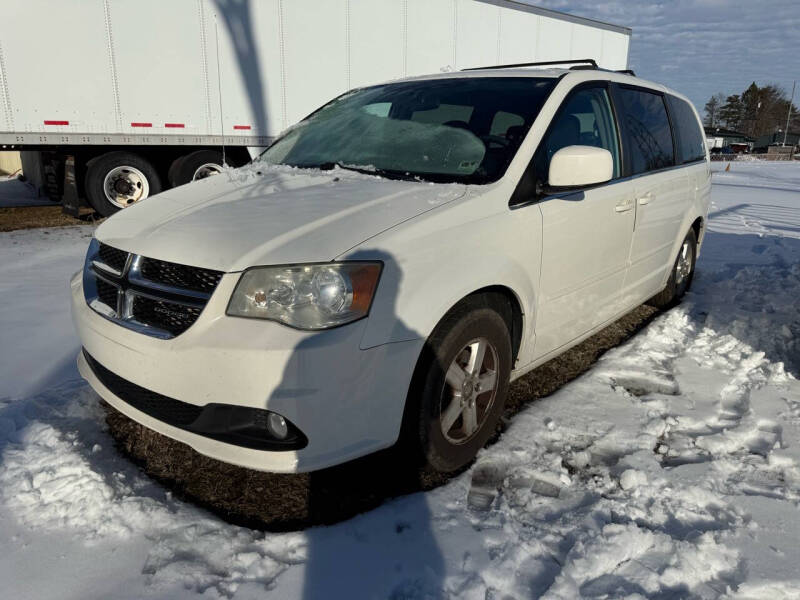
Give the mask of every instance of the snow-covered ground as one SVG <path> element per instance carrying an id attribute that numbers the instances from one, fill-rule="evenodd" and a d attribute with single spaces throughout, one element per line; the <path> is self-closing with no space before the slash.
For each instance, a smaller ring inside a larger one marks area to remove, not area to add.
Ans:
<path id="1" fill-rule="evenodd" d="M 629 342 L 607 353 L 588 373 L 520 413 L 498 443 L 483 452 L 473 469 L 439 489 L 398 499 L 344 523 L 295 533 L 266 534 L 231 525 L 175 498 L 115 451 L 94 396 L 79 379 L 73 363 L 77 348 L 68 315 L 67 277 L 79 268 L 91 228 L 79 227 L 0 234 L 0 576 L 4 598 L 280 598 L 505 599 L 528 598 L 800 598 L 800 271 L 800 164 L 733 163 L 730 172 L 716 172 L 710 225 L 693 289 L 681 306 L 660 316 Z"/>

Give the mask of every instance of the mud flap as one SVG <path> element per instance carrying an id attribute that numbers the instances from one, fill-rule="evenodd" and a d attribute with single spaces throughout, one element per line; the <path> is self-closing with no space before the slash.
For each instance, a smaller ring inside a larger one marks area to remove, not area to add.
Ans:
<path id="1" fill-rule="evenodd" d="M 75 157 L 69 154 L 64 161 L 64 181 L 62 199 L 62 209 L 63 213 L 78 218 L 80 214 L 81 200 L 78 193 L 75 171 Z"/>

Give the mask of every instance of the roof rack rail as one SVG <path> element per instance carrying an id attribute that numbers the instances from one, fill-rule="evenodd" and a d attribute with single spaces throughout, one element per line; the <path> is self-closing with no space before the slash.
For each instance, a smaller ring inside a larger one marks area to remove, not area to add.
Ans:
<path id="1" fill-rule="evenodd" d="M 635 77 L 636 75 L 633 70 L 629 69 L 615 70 L 606 69 L 595 66 L 584 64 L 581 64 L 570 67 L 570 70 L 596 70 L 623 74 L 627 74 Z"/>
<path id="2" fill-rule="evenodd" d="M 464 71 L 498 69 L 505 69 L 521 67 L 542 66 L 567 65 L 570 64 L 586 64 L 585 68 L 598 68 L 597 62 L 593 59 L 573 59 L 569 60 L 562 60 L 539 62 L 522 63 L 476 67 L 461 69 Z"/>

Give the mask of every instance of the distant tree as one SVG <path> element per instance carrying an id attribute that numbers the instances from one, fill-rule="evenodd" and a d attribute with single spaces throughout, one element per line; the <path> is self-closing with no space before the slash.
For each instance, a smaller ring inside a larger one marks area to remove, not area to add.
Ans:
<path id="1" fill-rule="evenodd" d="M 738 95 L 730 95 L 725 100 L 725 104 L 722 105 L 719 110 L 719 120 L 724 123 L 727 128 L 737 130 L 741 124 L 744 107 L 741 97 Z"/>
<path id="2" fill-rule="evenodd" d="M 711 127 L 717 127 L 719 124 L 719 111 L 724 101 L 724 96 L 721 92 L 712 96 L 705 105 L 704 110 L 705 114 L 704 125 Z"/>
<path id="3" fill-rule="evenodd" d="M 754 81 L 741 95 L 741 116 L 740 125 L 746 134 L 751 136 L 755 135 L 756 125 L 761 107 L 761 91 Z"/>
<path id="4" fill-rule="evenodd" d="M 760 89 L 761 93 L 761 109 L 755 123 L 754 131 L 754 135 L 758 136 L 784 130 L 786 126 L 786 120 L 790 106 L 790 101 L 785 91 L 777 85 L 771 84 Z M 796 127 L 797 121 L 790 121 L 789 126 L 790 131 L 794 131 Z M 792 114 L 796 114 L 797 108 L 792 104 Z"/>
<path id="5" fill-rule="evenodd" d="M 739 131 L 753 138 L 766 134 L 774 134 L 782 132 L 786 127 L 786 120 L 789 109 L 790 100 L 785 90 L 777 84 L 769 84 L 759 87 L 754 81 L 739 95 L 735 94 L 725 97 L 721 93 L 714 96 L 706 103 L 704 125 L 711 127 L 724 127 Z M 796 105 L 792 104 L 791 109 L 792 115 L 789 126 L 789 132 L 800 132 L 800 113 Z"/>
<path id="6" fill-rule="evenodd" d="M 741 96 L 743 107 L 742 129 L 748 135 L 756 137 L 781 131 L 785 128 L 787 114 L 789 107 L 789 99 L 785 91 L 779 86 L 775 84 L 770 84 L 760 87 L 753 82 Z M 793 105 L 792 112 L 796 111 Z"/>

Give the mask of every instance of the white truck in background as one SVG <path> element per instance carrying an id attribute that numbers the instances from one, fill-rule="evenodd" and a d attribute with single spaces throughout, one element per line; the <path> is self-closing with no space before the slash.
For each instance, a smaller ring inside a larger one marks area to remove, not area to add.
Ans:
<path id="1" fill-rule="evenodd" d="M 626 70 L 631 29 L 536 7 L 520 0 L 203 0 L 28 0 L 5 5 L 0 31 L 0 150 L 21 150 L 25 174 L 52 199 L 76 214 L 83 200 L 104 216 L 165 189 L 219 172 L 224 164 L 240 166 L 259 153 L 279 132 L 348 89 L 406 76 L 489 65 L 592 58 L 604 69 Z"/>

